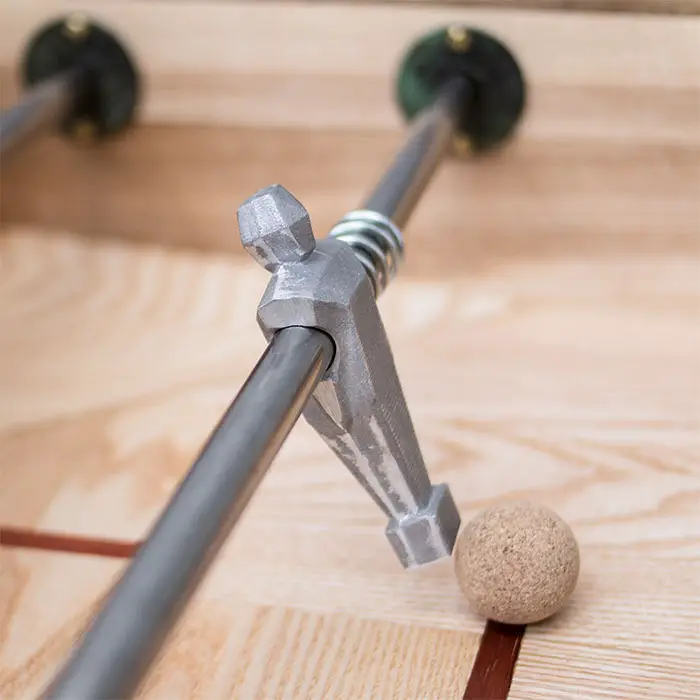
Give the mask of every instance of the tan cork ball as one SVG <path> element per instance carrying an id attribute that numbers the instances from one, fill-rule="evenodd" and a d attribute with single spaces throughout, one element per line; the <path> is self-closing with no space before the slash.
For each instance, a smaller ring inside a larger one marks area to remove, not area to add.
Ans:
<path id="1" fill-rule="evenodd" d="M 579 572 L 579 549 L 572 530 L 556 513 L 545 507 L 528 502 L 519 501 L 502 504 L 482 511 L 464 527 L 458 538 L 455 548 L 455 568 L 461 589 L 474 610 L 486 618 L 509 624 L 528 624 L 540 621 L 560 611 L 564 606 L 575 588 Z"/>

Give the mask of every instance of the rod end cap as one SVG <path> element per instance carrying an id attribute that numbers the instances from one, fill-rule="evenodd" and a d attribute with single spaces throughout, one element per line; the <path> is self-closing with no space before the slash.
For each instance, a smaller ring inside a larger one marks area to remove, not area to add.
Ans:
<path id="1" fill-rule="evenodd" d="M 24 53 L 21 69 L 21 79 L 24 86 L 29 87 L 70 69 L 81 68 L 76 104 L 61 126 L 64 133 L 83 143 L 94 141 L 116 134 L 127 128 L 134 120 L 140 93 L 140 80 L 134 61 L 120 41 L 108 30 L 92 21 L 82 13 L 74 13 L 53 20 L 44 25 L 30 38 Z"/>
<path id="2" fill-rule="evenodd" d="M 500 40 L 481 30 L 461 25 L 451 25 L 433 31 L 421 37 L 410 46 L 402 61 L 397 75 L 396 90 L 397 101 L 405 119 L 409 121 L 432 104 L 446 84 L 457 78 L 468 78 L 474 85 L 473 95 L 466 100 L 458 121 L 458 132 L 455 137 L 452 150 L 454 155 L 465 157 L 491 150 L 501 145 L 514 133 L 524 111 L 526 102 L 526 85 L 522 71 L 515 57 Z"/>

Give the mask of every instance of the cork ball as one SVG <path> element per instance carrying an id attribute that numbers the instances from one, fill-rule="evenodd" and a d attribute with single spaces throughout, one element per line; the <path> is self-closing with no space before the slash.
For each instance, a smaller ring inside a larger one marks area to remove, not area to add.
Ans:
<path id="1" fill-rule="evenodd" d="M 474 610 L 486 618 L 508 624 L 529 624 L 544 620 L 562 609 L 575 588 L 579 572 L 579 552 L 577 542 L 569 526 L 553 510 L 528 502 L 512 502 L 485 509 L 464 527 L 455 546 L 455 567 L 461 589 Z"/>

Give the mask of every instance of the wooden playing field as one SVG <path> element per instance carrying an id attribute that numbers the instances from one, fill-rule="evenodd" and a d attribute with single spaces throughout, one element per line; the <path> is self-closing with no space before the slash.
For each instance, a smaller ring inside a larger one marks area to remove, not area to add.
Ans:
<path id="1" fill-rule="evenodd" d="M 637 2 L 579 3 L 574 11 L 504 1 L 505 8 L 446 7 L 437 3 L 131 2 L 88 0 L 80 5 L 122 32 L 142 62 L 148 79 L 141 125 L 126 137 L 94 151 L 46 137 L 2 169 L 0 251 L 0 698 L 34 699 L 57 668 L 181 479 L 205 438 L 243 383 L 265 346 L 254 313 L 269 276 L 241 251 L 235 221 L 236 206 L 260 187 L 280 181 L 309 207 L 318 236 L 359 201 L 385 166 L 404 134 L 390 98 L 392 72 L 407 40 L 435 26 L 457 19 L 497 33 L 517 51 L 531 85 L 529 111 L 516 141 L 484 162 L 446 162 L 406 230 L 407 264 L 379 302 L 421 444 L 434 481 L 449 482 L 465 521 L 483 507 L 505 499 L 526 498 L 551 506 L 572 526 L 581 547 L 581 576 L 571 604 L 557 618 L 525 629 L 486 625 L 466 607 L 449 560 L 406 573 L 383 537 L 386 518 L 307 424 L 299 422 L 140 691 L 140 697 L 189 700 L 355 699 L 686 700 L 700 698 L 700 21 L 698 0 Z M 0 3 L 0 72 L 3 106 L 16 99 L 13 74 L 20 48 L 33 27 L 77 2 Z"/>

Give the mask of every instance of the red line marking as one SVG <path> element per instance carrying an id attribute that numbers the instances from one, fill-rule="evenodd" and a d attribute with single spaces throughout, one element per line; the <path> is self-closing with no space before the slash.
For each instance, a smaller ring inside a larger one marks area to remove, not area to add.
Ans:
<path id="1" fill-rule="evenodd" d="M 94 538 L 74 535 L 51 533 L 19 528 L 0 527 L 0 545 L 8 547 L 35 549 L 50 551 L 91 555 L 118 558 L 130 558 L 135 554 L 141 543 Z"/>
<path id="2" fill-rule="evenodd" d="M 506 700 L 508 696 L 523 637 L 526 629 L 524 625 L 509 625 L 488 621 L 482 636 L 478 652 L 462 700 Z"/>

